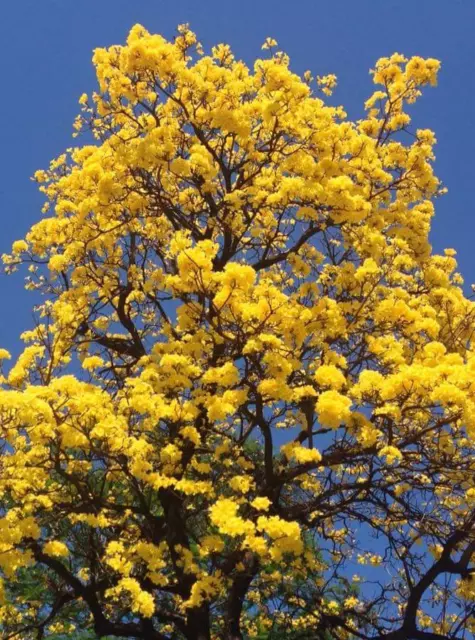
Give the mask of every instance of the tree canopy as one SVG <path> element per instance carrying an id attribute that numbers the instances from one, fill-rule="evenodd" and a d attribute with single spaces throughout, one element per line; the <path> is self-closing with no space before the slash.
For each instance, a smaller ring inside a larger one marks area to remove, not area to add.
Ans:
<path id="1" fill-rule="evenodd" d="M 80 97 L 81 112 L 74 125 L 84 144 L 71 148 L 34 176 L 45 196 L 44 215 L 3 259 L 8 272 L 27 266 L 27 287 L 42 295 L 20 356 L 4 372 L 0 394 L 0 574 L 0 628 L 3 639 L 128 638 L 153 640 L 286 639 L 462 640 L 475 631 L 475 459 L 475 397 L 474 304 L 464 293 L 453 250 L 434 255 L 428 240 L 435 199 L 445 191 L 433 171 L 433 132 L 412 127 L 408 109 L 437 78 L 439 61 L 397 54 L 378 60 L 371 74 L 377 89 L 367 101 L 363 118 L 354 122 L 329 99 L 337 78 L 292 73 L 288 56 L 268 37 L 264 55 L 250 68 L 221 43 L 207 56 L 186 24 L 171 42 L 136 25 L 124 45 L 94 51 L 99 91 Z"/>

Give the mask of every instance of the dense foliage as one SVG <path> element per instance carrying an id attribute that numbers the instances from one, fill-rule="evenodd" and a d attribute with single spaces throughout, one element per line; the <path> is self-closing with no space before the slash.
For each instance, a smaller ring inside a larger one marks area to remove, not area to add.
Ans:
<path id="1" fill-rule="evenodd" d="M 342 108 L 325 104 L 337 79 L 291 73 L 287 56 L 268 38 L 265 56 L 250 68 L 220 44 L 207 56 L 185 24 L 172 42 L 135 25 L 125 45 L 95 50 L 99 92 L 81 97 L 82 112 L 74 127 L 87 138 L 35 175 L 46 197 L 44 216 L 4 259 L 8 271 L 28 265 L 27 287 L 44 295 L 22 353 L 5 374 L 0 395 L 0 428 L 3 447 L 0 475 L 1 638 L 110 638 L 165 639 L 313 638 L 462 639 L 475 630 L 472 555 L 475 551 L 475 397 L 474 304 L 464 296 L 452 249 L 434 256 L 428 241 L 434 199 L 444 191 L 432 170 L 434 133 L 411 128 L 407 107 L 419 98 L 421 87 L 437 82 L 438 61 L 396 54 L 379 60 L 371 74 L 378 90 L 365 102 L 366 117 L 351 122 Z"/>

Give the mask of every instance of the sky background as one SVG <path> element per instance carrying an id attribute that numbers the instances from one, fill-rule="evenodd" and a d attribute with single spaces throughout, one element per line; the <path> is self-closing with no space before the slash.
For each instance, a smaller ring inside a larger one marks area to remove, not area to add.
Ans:
<path id="1" fill-rule="evenodd" d="M 81 93 L 97 89 L 91 59 L 93 48 L 124 43 L 129 30 L 136 22 L 171 39 L 178 24 L 188 21 L 207 51 L 221 41 L 231 45 L 236 56 L 250 63 L 261 54 L 261 46 L 267 36 L 274 37 L 291 58 L 291 66 L 297 73 L 310 69 L 314 75 L 336 73 L 340 83 L 331 101 L 343 105 L 351 119 L 361 118 L 363 101 L 373 92 L 368 72 L 378 57 L 398 53 L 435 57 L 443 61 L 438 88 L 428 89 L 414 111 L 414 127 L 434 129 L 438 138 L 436 171 L 450 191 L 438 201 L 431 239 L 436 251 L 449 247 L 457 249 L 460 268 L 468 286 L 475 281 L 474 221 L 472 192 L 475 181 L 475 0 L 241 0 L 237 3 L 215 0 L 0 0 L 0 76 L 2 80 L 0 107 L 0 137 L 2 148 L 0 159 L 0 254 L 9 250 L 12 242 L 23 236 L 31 225 L 39 219 L 43 200 L 30 176 L 73 144 L 72 123 L 79 110 L 77 101 Z M 0 345 L 18 354 L 20 332 L 32 326 L 33 295 L 24 291 L 21 272 L 10 277 L 0 275 L 0 291 L 3 307 L 0 317 Z"/>

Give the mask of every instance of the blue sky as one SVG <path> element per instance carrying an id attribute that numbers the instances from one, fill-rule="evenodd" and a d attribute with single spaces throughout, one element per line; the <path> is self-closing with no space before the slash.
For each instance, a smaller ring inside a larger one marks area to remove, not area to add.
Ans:
<path id="1" fill-rule="evenodd" d="M 260 47 L 267 35 L 274 37 L 291 58 L 293 68 L 299 72 L 309 69 L 315 74 L 337 73 L 340 83 L 333 100 L 344 105 L 351 118 L 358 118 L 362 112 L 362 102 L 372 92 L 368 71 L 378 57 L 397 52 L 440 58 L 443 64 L 438 89 L 429 89 L 415 111 L 414 126 L 433 128 L 438 137 L 436 171 L 449 189 L 448 195 L 438 201 L 432 237 L 435 250 L 450 247 L 457 249 L 461 271 L 468 285 L 475 281 L 474 220 L 472 189 L 475 179 L 475 2 L 471 0 L 291 0 L 241 0 L 237 3 L 209 0 L 1 0 L 0 14 L 2 99 L 0 103 L 1 155 L 0 214 L 2 218 L 0 252 L 8 251 L 12 241 L 22 236 L 39 217 L 42 199 L 30 177 L 36 169 L 46 167 L 50 160 L 72 144 L 72 122 L 78 111 L 77 100 L 81 93 L 96 89 L 91 57 L 94 47 L 123 43 L 131 26 L 139 21 L 150 31 L 172 37 L 177 24 L 189 21 L 206 49 L 219 42 L 229 42 L 237 56 L 249 62 L 260 55 Z M 22 275 L 0 277 L 3 312 L 0 316 L 0 345 L 18 353 L 20 331 L 31 327 L 33 296 L 23 291 Z"/>

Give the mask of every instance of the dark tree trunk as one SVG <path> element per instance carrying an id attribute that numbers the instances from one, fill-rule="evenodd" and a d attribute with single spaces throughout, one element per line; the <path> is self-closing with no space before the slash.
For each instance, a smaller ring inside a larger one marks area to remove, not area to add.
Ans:
<path id="1" fill-rule="evenodd" d="M 210 640 L 211 636 L 210 625 L 209 609 L 207 606 L 191 611 L 188 616 L 186 635 L 187 640 Z"/>
<path id="2" fill-rule="evenodd" d="M 226 640 L 243 640 L 243 636 L 241 630 L 240 621 L 244 602 L 246 594 L 258 569 L 258 562 L 254 556 L 248 553 L 245 558 L 248 569 L 247 573 L 240 575 L 235 578 L 230 590 L 227 604 L 226 627 Z"/>

